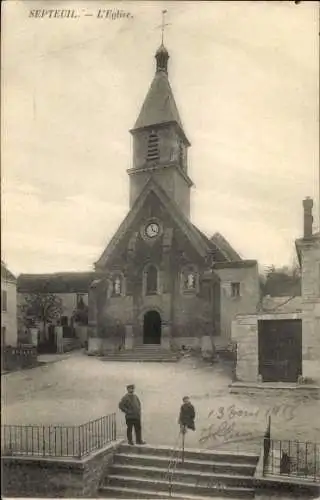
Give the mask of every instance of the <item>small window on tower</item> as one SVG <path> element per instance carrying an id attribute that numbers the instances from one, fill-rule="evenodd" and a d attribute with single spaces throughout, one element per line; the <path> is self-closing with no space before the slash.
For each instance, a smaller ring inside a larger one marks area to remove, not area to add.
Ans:
<path id="1" fill-rule="evenodd" d="M 151 132 L 148 139 L 148 140 L 147 161 L 151 161 L 150 162 L 158 160 L 160 156 L 159 147 L 159 140 L 158 136 L 156 132 Z"/>

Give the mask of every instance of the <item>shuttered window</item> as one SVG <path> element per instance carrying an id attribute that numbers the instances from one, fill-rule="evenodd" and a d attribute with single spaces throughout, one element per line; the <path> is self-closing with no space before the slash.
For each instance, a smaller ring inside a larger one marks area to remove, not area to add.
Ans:
<path id="1" fill-rule="evenodd" d="M 157 133 L 153 132 L 151 132 L 149 136 L 148 143 L 147 157 L 147 161 L 154 161 L 158 160 L 160 156 L 159 147 L 159 139 Z"/>

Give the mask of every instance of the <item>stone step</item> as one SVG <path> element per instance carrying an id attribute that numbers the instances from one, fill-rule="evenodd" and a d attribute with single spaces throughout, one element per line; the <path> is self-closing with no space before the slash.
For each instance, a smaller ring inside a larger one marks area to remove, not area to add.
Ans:
<path id="1" fill-rule="evenodd" d="M 226 463 L 239 464 L 256 465 L 258 461 L 258 455 L 253 453 L 247 453 L 234 451 L 209 450 L 186 448 L 184 451 L 185 460 L 200 460 Z M 140 456 L 145 455 L 156 457 L 167 457 L 170 459 L 174 456 L 176 456 L 177 451 L 168 446 L 161 446 L 145 445 L 141 446 L 122 444 L 119 449 L 117 454 L 128 454 L 126 455 L 136 454 Z"/>
<path id="2" fill-rule="evenodd" d="M 105 356 L 101 358 L 104 361 L 130 362 L 177 362 L 178 358 L 173 357 L 167 358 L 169 357 L 151 356 L 150 357 L 144 356 L 139 356 L 137 355 L 133 356 L 129 356 L 111 355 L 109 356 Z"/>
<path id="3" fill-rule="evenodd" d="M 111 354 L 102 357 L 101 360 L 112 361 L 144 361 L 155 362 L 159 361 L 168 362 L 175 362 L 179 359 L 177 356 L 168 354 L 152 353 L 148 354 L 144 353 L 139 354 L 137 353 L 127 353 L 129 354 L 121 353 Z"/>
<path id="4" fill-rule="evenodd" d="M 227 474 L 208 472 L 202 472 L 190 470 L 186 470 L 181 468 L 175 470 L 174 463 L 170 470 L 164 468 L 145 466 L 119 465 L 113 465 L 110 470 L 110 476 L 119 476 L 133 477 L 134 479 L 141 478 L 158 481 L 159 480 L 169 481 L 173 477 L 176 482 L 181 483 L 192 484 L 197 487 L 215 488 L 219 485 L 224 488 L 231 486 L 235 487 L 240 485 L 243 487 L 251 487 L 253 477 L 233 474 Z"/>
<path id="5" fill-rule="evenodd" d="M 160 344 L 147 344 L 143 345 L 135 346 L 131 349 L 136 350 L 153 350 L 151 349 L 157 350 L 168 351 L 171 349 L 167 349 L 163 347 L 162 348 Z"/>
<path id="6" fill-rule="evenodd" d="M 173 357 L 177 358 L 177 356 L 171 353 L 167 353 L 165 352 L 163 353 L 156 351 L 152 352 L 121 352 L 106 354 L 106 356 L 127 357 L 131 357 L 142 356 L 147 358 L 150 357 L 165 357 L 169 358 Z"/>
<path id="7" fill-rule="evenodd" d="M 143 350 L 139 351 L 122 351 L 111 353 L 109 355 L 132 356 L 140 355 L 145 356 L 158 356 L 173 357 L 177 357 L 177 355 L 173 353 L 167 351 L 151 350 Z"/>
<path id="8" fill-rule="evenodd" d="M 141 498 L 160 499 L 167 499 L 172 498 L 176 500 L 208 500 L 208 497 L 204 496 L 192 495 L 184 494 L 182 496 L 173 492 L 170 494 L 166 494 L 163 492 L 159 492 L 152 490 L 144 490 L 125 487 L 126 488 L 110 486 L 105 486 L 100 489 L 99 494 L 99 498 L 122 498 L 129 499 Z M 226 498 L 221 496 L 221 494 L 213 492 L 210 496 L 215 498 L 215 500 L 223 500 Z M 229 500 L 238 500 L 239 498 L 228 496 Z"/>
<path id="9" fill-rule="evenodd" d="M 224 462 L 205 460 L 189 459 L 185 459 L 183 464 L 179 462 L 175 465 L 177 469 L 182 469 L 214 473 L 232 473 L 247 476 L 253 476 L 255 469 L 255 464 L 237 463 L 222 461 Z M 143 466 L 158 467 L 167 469 L 170 462 L 170 458 L 165 456 L 158 456 L 135 454 L 131 453 L 127 454 L 121 453 L 117 453 L 114 457 L 114 464 L 118 465 Z"/>
<path id="10" fill-rule="evenodd" d="M 108 475 L 108 482 L 106 486 L 101 488 L 102 491 L 106 487 L 131 488 L 138 489 L 142 491 L 146 489 L 152 491 L 156 491 L 169 493 L 170 490 L 175 493 L 179 494 L 185 498 L 185 494 L 198 494 L 207 497 L 218 496 L 229 497 L 250 498 L 254 498 L 254 489 L 247 487 L 239 486 L 213 487 L 209 482 L 207 486 L 205 485 L 199 485 L 192 483 L 173 481 L 163 480 L 151 478 L 127 476 L 123 475 Z"/>

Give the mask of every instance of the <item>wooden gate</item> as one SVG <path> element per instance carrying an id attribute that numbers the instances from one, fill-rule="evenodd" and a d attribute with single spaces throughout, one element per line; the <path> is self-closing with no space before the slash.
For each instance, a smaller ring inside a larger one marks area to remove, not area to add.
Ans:
<path id="1" fill-rule="evenodd" d="M 302 321 L 295 319 L 291 320 L 260 320 L 258 323 L 258 339 L 259 361 L 259 372 L 264 382 L 296 382 L 298 378 L 302 373 Z"/>

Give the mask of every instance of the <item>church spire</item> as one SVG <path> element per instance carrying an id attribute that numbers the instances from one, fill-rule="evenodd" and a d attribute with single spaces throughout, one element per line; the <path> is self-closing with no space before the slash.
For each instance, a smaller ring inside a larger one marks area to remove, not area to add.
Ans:
<path id="1" fill-rule="evenodd" d="M 191 145 L 185 134 L 178 110 L 168 78 L 168 64 L 169 54 L 163 43 L 163 35 L 165 24 L 163 11 L 161 29 L 162 33 L 160 46 L 155 55 L 156 61 L 156 72 L 133 129 L 129 130 L 133 136 L 133 168 L 128 170 L 130 177 L 130 206 L 132 206 L 141 193 L 147 179 L 153 176 L 166 193 L 180 208 L 187 218 L 190 214 L 190 189 L 193 184 L 188 175 L 187 149 Z"/>

